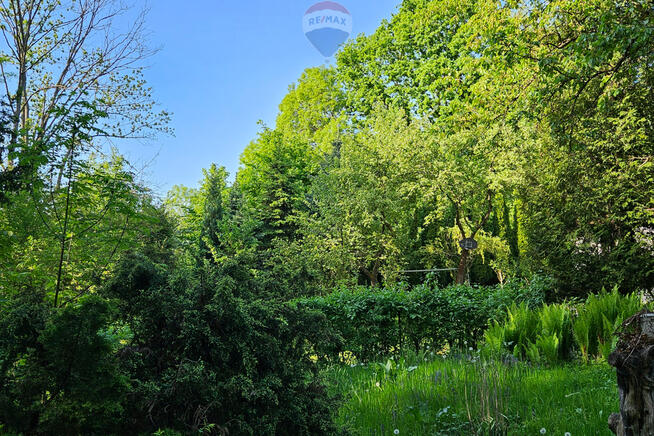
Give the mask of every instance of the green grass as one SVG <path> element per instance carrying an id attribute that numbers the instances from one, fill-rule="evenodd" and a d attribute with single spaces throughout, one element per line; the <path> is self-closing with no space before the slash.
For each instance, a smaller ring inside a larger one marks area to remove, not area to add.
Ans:
<path id="1" fill-rule="evenodd" d="M 529 366 L 523 363 L 508 365 L 498 361 L 481 359 L 473 355 L 460 358 L 413 359 L 362 366 L 334 366 L 325 371 L 331 390 L 343 396 L 344 401 L 334 419 L 353 435 L 393 435 L 396 428 L 400 435 L 465 435 L 478 434 L 501 435 L 540 435 L 543 427 L 548 435 L 611 435 L 607 425 L 608 416 L 619 409 L 618 395 L 614 370 L 605 364 L 559 366 L 550 368 Z"/>

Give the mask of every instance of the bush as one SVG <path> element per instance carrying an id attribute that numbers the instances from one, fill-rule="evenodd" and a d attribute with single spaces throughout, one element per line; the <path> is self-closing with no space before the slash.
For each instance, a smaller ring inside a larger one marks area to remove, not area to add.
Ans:
<path id="1" fill-rule="evenodd" d="M 283 303 L 253 298 L 250 290 L 238 281 L 209 267 L 199 266 L 174 272 L 139 255 L 130 255 L 119 265 L 112 278 L 99 293 L 84 297 L 61 308 L 53 308 L 46 302 L 44 292 L 25 291 L 0 300 L 0 433 L 37 434 L 244 434 L 313 435 L 333 433 L 332 412 L 335 403 L 326 392 L 312 357 L 310 344 L 324 348 L 340 339 L 329 335 L 324 314 Z"/>
<path id="2" fill-rule="evenodd" d="M 121 433 L 128 434 L 166 429 L 195 434 L 204 429 L 231 434 L 276 434 L 280 435 L 325 434 L 332 430 L 331 415 L 332 403 L 319 378 L 307 344 L 332 340 L 325 333 L 325 315 L 314 311 L 303 311 L 293 306 L 265 300 L 244 299 L 236 282 L 207 268 L 173 274 L 139 256 L 131 256 L 123 262 L 103 292 L 107 297 L 115 299 L 120 309 L 119 321 L 129 326 L 132 337 L 118 352 L 121 357 L 121 365 L 133 381 L 133 390 L 127 400 L 126 409 L 130 411 Z"/>
<path id="3" fill-rule="evenodd" d="M 428 283 L 409 290 L 404 287 L 373 289 L 362 287 L 337 291 L 325 296 L 299 299 L 294 302 L 299 308 L 315 310 L 325 315 L 329 321 L 330 331 L 342 338 L 342 343 L 329 344 L 325 347 L 316 346 L 315 351 L 317 355 L 333 361 L 342 359 L 352 353 L 360 361 L 375 360 L 391 354 L 396 354 L 408 347 L 416 351 L 428 347 L 439 349 L 448 344 L 453 348 L 474 347 L 491 320 L 504 318 L 507 307 L 515 301 L 521 301 L 530 306 L 543 303 L 542 289 L 514 282 L 504 286 L 486 287 L 456 286 L 439 289 Z"/>
<path id="4" fill-rule="evenodd" d="M 0 425 L 4 424 L 7 430 L 28 434 L 104 434 L 114 432 L 122 416 L 122 400 L 128 388 L 127 380 L 120 372 L 109 340 L 101 334 L 111 320 L 114 311 L 107 302 L 95 295 L 81 299 L 78 303 L 57 309 L 49 308 L 43 301 L 44 294 L 27 291 L 3 303 L 0 313 Z"/>
<path id="5" fill-rule="evenodd" d="M 616 288 L 610 293 L 603 292 L 597 295 L 590 295 L 583 306 L 579 308 L 579 314 L 575 321 L 573 330 L 575 341 L 585 361 L 592 357 L 598 357 L 607 358 L 613 347 L 614 333 L 624 320 L 639 311 L 642 307 L 640 296 L 637 294 L 621 295 Z"/>
<path id="6" fill-rule="evenodd" d="M 532 361 L 552 363 L 564 359 L 569 359 L 575 351 L 580 353 L 584 361 L 601 358 L 606 359 L 614 347 L 614 332 L 625 319 L 638 311 L 642 306 L 638 294 L 620 295 L 615 288 L 612 293 L 604 293 L 589 296 L 585 303 L 575 307 L 565 304 L 544 305 L 534 311 L 525 305 L 514 305 L 508 309 L 506 321 L 494 323 L 484 334 L 486 350 L 492 353 L 510 353 L 519 358 L 527 358 Z"/>

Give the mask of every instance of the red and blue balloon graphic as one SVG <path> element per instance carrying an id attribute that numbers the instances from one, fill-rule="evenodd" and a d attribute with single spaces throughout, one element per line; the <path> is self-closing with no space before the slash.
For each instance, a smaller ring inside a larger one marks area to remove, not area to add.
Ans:
<path id="1" fill-rule="evenodd" d="M 305 13 L 303 20 L 303 30 L 308 39 L 321 54 L 326 57 L 331 57 L 338 49 L 341 44 L 345 42 L 351 33 L 352 29 L 352 19 L 348 10 L 343 6 L 335 2 L 327 1 L 314 4 Z"/>

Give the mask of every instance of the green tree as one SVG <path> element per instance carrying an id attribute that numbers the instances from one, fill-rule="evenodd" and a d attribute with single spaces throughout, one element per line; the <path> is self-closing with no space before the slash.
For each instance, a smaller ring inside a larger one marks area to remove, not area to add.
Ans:
<path id="1" fill-rule="evenodd" d="M 224 206 L 225 197 L 227 194 L 227 184 L 226 179 L 228 175 L 224 167 L 218 168 L 214 163 L 209 169 L 204 171 L 205 177 L 202 188 L 204 201 L 203 214 L 199 245 L 202 256 L 209 259 L 218 257 L 218 253 L 223 251 L 223 244 L 221 240 L 221 222 L 225 219 Z"/>
<path id="2" fill-rule="evenodd" d="M 478 108 L 479 102 L 493 97 L 477 83 L 483 75 L 486 60 L 480 50 L 471 50 L 469 40 L 475 36 L 468 24 L 479 10 L 479 2 L 409 0 L 403 2 L 397 14 L 389 21 L 385 21 L 373 35 L 360 37 L 343 49 L 338 58 L 338 72 L 346 90 L 348 110 L 354 115 L 353 120 L 356 124 L 372 112 L 375 102 L 380 101 L 403 108 L 408 124 L 414 118 L 430 122 L 424 128 L 430 132 L 409 165 L 415 171 L 419 189 L 432 205 L 424 220 L 432 223 L 439 220 L 453 207 L 453 228 L 448 232 L 440 232 L 431 245 L 433 252 L 442 252 L 441 257 L 450 258 L 453 250 L 458 250 L 458 238 L 474 238 L 482 232 L 492 214 L 496 197 L 503 192 L 510 192 L 518 177 L 521 143 L 533 141 L 535 133 L 526 123 L 516 127 L 494 107 L 494 115 Z M 473 258 L 472 253 L 463 249 L 458 257 L 456 281 L 461 284 L 466 278 L 468 268 Z M 483 234 L 488 244 L 479 253 L 486 249 L 504 251 L 502 242 Z"/>
<path id="3" fill-rule="evenodd" d="M 343 113 L 345 96 L 337 79 L 335 68 L 316 67 L 305 70 L 297 83 L 290 85 L 288 93 L 282 101 L 279 107 L 279 114 L 276 121 L 276 129 L 289 141 L 297 141 L 309 144 L 314 148 L 325 154 L 331 154 L 334 142 L 338 140 L 345 126 L 345 117 Z"/>
<path id="4" fill-rule="evenodd" d="M 592 1 L 576 2 L 561 0 L 547 3 L 516 2 L 502 5 L 486 1 L 469 27 L 472 34 L 470 49 L 480 54 L 470 68 L 483 66 L 484 72 L 477 85 L 484 89 L 477 110 L 489 115 L 500 110 L 515 123 L 527 122 L 536 127 L 539 139 L 526 148 L 520 192 L 524 210 L 528 255 L 534 269 L 542 269 L 556 276 L 565 293 L 581 294 L 617 283 L 624 289 L 650 287 L 652 282 L 651 238 L 646 234 L 653 224 L 652 193 L 654 189 L 654 170 L 651 163 L 652 143 L 652 78 L 651 69 L 654 40 L 651 9 L 642 2 Z"/>
<path id="5" fill-rule="evenodd" d="M 411 234 L 415 236 L 414 215 L 421 199 L 421 193 L 417 188 L 417 180 L 411 167 L 420 150 L 425 147 L 426 139 L 418 123 L 407 125 L 403 110 L 379 108 L 366 122 L 365 128 L 355 134 L 345 137 L 340 148 L 339 157 L 314 183 L 314 196 L 317 206 L 317 212 L 312 218 L 311 231 L 316 232 L 315 251 L 331 251 L 331 259 L 342 264 L 334 270 L 364 275 L 371 286 L 378 285 L 382 276 L 387 280 L 397 279 L 400 267 L 405 264 L 404 251 L 411 243 Z"/>
<path id="6" fill-rule="evenodd" d="M 261 224 L 257 238 L 261 243 L 263 248 L 269 248 L 275 237 L 289 240 L 294 238 L 298 229 L 302 214 L 306 213 L 308 209 L 307 193 L 312 178 L 318 171 L 321 154 L 309 144 L 295 139 L 287 139 L 278 131 L 264 128 L 257 139 L 248 146 L 241 157 L 242 166 L 237 175 L 237 180 L 245 201 L 244 205 Z"/>
<path id="7" fill-rule="evenodd" d="M 376 104 L 394 105 L 402 108 L 408 116 L 413 115 L 425 116 L 433 120 L 444 114 L 451 113 L 450 102 L 466 94 L 465 85 L 467 77 L 457 73 L 454 67 L 460 55 L 459 48 L 464 42 L 457 39 L 459 30 L 474 13 L 476 1 L 472 0 L 403 0 L 397 13 L 389 20 L 385 20 L 372 35 L 360 35 L 352 42 L 344 46 L 337 55 L 338 76 L 345 89 L 347 111 L 360 116 L 371 113 Z"/>
<path id="8" fill-rule="evenodd" d="M 147 190 L 139 185 L 121 157 L 115 154 L 111 160 L 105 161 L 94 159 L 69 159 L 65 176 L 57 188 L 57 179 L 47 180 L 41 188 L 14 196 L 12 202 L 0 209 L 0 221 L 4 225 L 0 236 L 0 250 L 4 254 L 0 260 L 0 290 L 10 294 L 26 287 L 45 289 L 55 306 L 94 290 L 105 274 L 109 271 L 121 252 L 139 246 L 141 237 L 163 220 L 149 200 Z"/>

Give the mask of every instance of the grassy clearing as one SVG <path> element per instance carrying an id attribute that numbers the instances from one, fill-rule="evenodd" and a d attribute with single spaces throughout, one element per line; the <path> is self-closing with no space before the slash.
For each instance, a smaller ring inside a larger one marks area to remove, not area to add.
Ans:
<path id="1" fill-rule="evenodd" d="M 396 428 L 400 435 L 465 435 L 478 434 L 501 435 L 539 435 L 544 428 L 547 435 L 610 435 L 607 425 L 608 415 L 619 407 L 614 371 L 606 364 L 535 367 L 522 363 L 508 364 L 471 355 L 455 358 L 438 358 L 434 360 L 417 357 L 363 366 L 335 366 L 325 371 L 333 391 L 344 395 L 344 402 L 336 416 L 337 422 L 354 435 L 393 435 Z"/>

